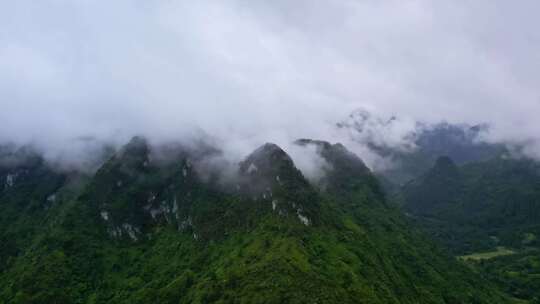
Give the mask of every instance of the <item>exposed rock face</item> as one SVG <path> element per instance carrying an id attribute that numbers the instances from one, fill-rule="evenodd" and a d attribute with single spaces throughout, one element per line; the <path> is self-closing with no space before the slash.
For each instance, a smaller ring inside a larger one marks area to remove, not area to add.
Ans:
<path id="1" fill-rule="evenodd" d="M 56 171 L 49 167 L 38 153 L 30 147 L 23 147 L 16 149 L 10 146 L 0 146 L 0 196 L 4 195 L 10 199 L 18 208 L 23 208 L 33 201 L 42 209 L 46 209 L 48 206 L 56 201 L 56 191 L 65 183 L 67 176 L 66 174 Z"/>
<path id="2" fill-rule="evenodd" d="M 152 159 L 151 149 L 146 140 L 140 137 L 135 137 L 124 147 L 98 170 L 83 198 L 96 206 L 100 211 L 100 219 L 106 226 L 110 236 L 117 238 L 126 236 L 135 241 L 139 240 L 149 228 L 156 225 L 167 224 L 175 225 L 179 229 L 185 229 L 188 216 L 184 208 L 178 207 L 189 205 L 191 190 L 195 182 L 193 170 L 186 151 L 177 148 L 173 151 L 167 149 L 167 166 L 163 165 L 163 159 Z"/>
<path id="3" fill-rule="evenodd" d="M 315 190 L 295 166 L 289 155 L 278 146 L 271 143 L 267 143 L 257 149 L 246 158 L 240 165 L 241 189 L 241 193 L 246 193 L 256 199 L 261 199 L 270 206 L 272 210 L 282 216 L 296 216 L 304 225 L 308 225 L 318 218 L 319 207 L 317 201 L 317 195 Z"/>

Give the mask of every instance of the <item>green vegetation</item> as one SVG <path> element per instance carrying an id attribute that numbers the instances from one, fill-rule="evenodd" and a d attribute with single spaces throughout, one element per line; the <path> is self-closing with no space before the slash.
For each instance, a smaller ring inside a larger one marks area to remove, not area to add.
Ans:
<path id="1" fill-rule="evenodd" d="M 496 257 L 510 255 L 515 254 L 515 251 L 509 249 L 501 246 L 497 246 L 495 251 L 477 253 L 475 253 L 458 257 L 462 260 L 467 261 L 473 260 L 475 261 L 491 259 Z"/>
<path id="2" fill-rule="evenodd" d="M 518 249 L 529 246 L 539 246 L 538 240 L 534 237 L 540 233 L 540 164 L 527 160 L 496 159 L 486 162 L 469 164 L 459 167 L 447 158 L 441 158 L 430 172 L 405 186 L 402 193 L 403 206 L 410 218 L 428 232 L 437 240 L 456 255 L 461 255 L 492 250 L 499 246 L 503 246 Z"/>
<path id="3" fill-rule="evenodd" d="M 319 191 L 308 184 L 283 151 L 271 145 L 247 158 L 234 191 L 210 180 L 202 180 L 185 153 L 181 153 L 167 165 L 151 163 L 144 141 L 137 139 L 109 161 L 89 180 L 62 176 L 63 182 L 48 189 L 51 178 L 35 178 L 37 185 L 24 190 L 15 186 L 3 189 L 0 198 L 0 207 L 10 209 L 25 201 L 34 201 L 21 209 L 17 218 L 2 217 L 2 238 L 1 254 L 5 262 L 0 274 L 0 303 L 468 303 L 509 303 L 509 299 L 474 271 L 447 255 L 407 224 L 398 209 L 388 206 L 373 176 L 365 171 L 357 175 L 345 171 L 348 177 L 332 184 L 337 188 L 330 191 Z M 57 196 L 53 205 L 47 205 L 47 198 L 56 192 Z M 40 171 L 28 170 L 28 177 Z M 32 189 L 43 189 L 39 196 Z M 21 199 L 11 200 L 14 195 Z"/>
<path id="4" fill-rule="evenodd" d="M 540 303 L 540 284 L 539 243 L 537 236 L 540 232 L 540 165 L 530 160 L 496 159 L 480 163 L 474 163 L 458 167 L 449 158 L 440 158 L 435 167 L 424 176 L 408 184 L 403 188 L 402 197 L 403 207 L 408 213 L 409 219 L 467 264 L 514 297 L 534 303 Z"/>
<path id="5" fill-rule="evenodd" d="M 491 281 L 498 285 L 509 294 L 516 298 L 529 300 L 529 303 L 540 303 L 540 250 L 529 248 L 511 255 L 504 255 L 485 260 L 468 260 L 468 264 L 476 270 L 481 272 Z"/>

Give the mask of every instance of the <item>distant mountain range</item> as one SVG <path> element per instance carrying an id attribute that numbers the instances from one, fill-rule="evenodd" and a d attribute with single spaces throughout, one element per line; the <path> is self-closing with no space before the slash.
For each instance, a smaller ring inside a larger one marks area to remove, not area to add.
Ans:
<path id="1" fill-rule="evenodd" d="M 462 164 L 486 160 L 509 153 L 503 144 L 492 144 L 483 141 L 483 135 L 490 130 L 488 125 L 480 124 L 475 126 L 450 124 L 445 122 L 430 124 L 413 121 L 405 121 L 396 117 L 384 118 L 378 117 L 366 111 L 360 110 L 353 113 L 343 122 L 338 124 L 338 128 L 348 129 L 353 139 L 368 147 L 379 156 L 389 160 L 391 164 L 377 173 L 393 185 L 402 185 L 428 171 L 435 163 L 439 156 L 448 156 L 458 164 Z"/>

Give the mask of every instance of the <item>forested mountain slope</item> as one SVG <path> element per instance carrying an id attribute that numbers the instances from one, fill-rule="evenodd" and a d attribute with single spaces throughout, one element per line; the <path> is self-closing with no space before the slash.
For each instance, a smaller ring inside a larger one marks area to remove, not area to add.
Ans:
<path id="1" fill-rule="evenodd" d="M 266 144 L 247 157 L 235 175 L 224 182 L 219 172 L 202 175 L 196 166 L 208 155 L 220 152 L 213 150 L 177 149 L 164 162 L 154 158 L 150 147 L 143 138 L 136 138 L 104 164 L 93 177 L 83 177 L 75 174 L 57 173 L 41 161 L 28 168 L 5 163 L 0 171 L 6 183 L 0 195 L 2 247 L 0 253 L 3 262 L 0 274 L 0 303 L 508 303 L 508 299 L 475 273 L 448 256 L 408 225 L 397 210 L 387 204 L 376 180 L 359 159 L 343 147 L 318 141 L 320 155 L 334 166 L 325 191 L 310 184 L 282 149 L 272 144 Z"/>
<path id="2" fill-rule="evenodd" d="M 489 161 L 469 164 L 459 167 L 450 158 L 442 157 L 437 162 L 434 168 L 420 178 L 406 185 L 402 190 L 403 207 L 413 221 L 426 231 L 449 251 L 458 256 L 490 279 L 513 296 L 536 303 L 540 302 L 540 243 L 538 237 L 540 233 L 540 166 L 536 161 L 525 159 L 493 159 Z"/>
<path id="3" fill-rule="evenodd" d="M 538 245 L 536 238 L 531 239 L 531 234 L 536 235 L 540 232 L 540 165 L 532 160 L 496 159 L 484 162 L 473 163 L 459 167 L 446 157 L 441 157 L 432 170 L 420 178 L 403 187 L 404 209 L 412 215 L 425 218 L 424 222 L 436 235 L 441 240 L 457 253 L 463 253 L 491 248 L 501 245 L 515 247 L 530 245 Z"/>

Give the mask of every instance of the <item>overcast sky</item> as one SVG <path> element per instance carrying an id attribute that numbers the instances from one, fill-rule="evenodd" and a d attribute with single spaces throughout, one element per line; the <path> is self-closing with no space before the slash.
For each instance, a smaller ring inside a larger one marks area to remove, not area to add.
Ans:
<path id="1" fill-rule="evenodd" d="M 264 1 L 166 1 L 19 0 L 0 2 L 0 141 L 32 142 L 56 149 L 68 149 L 67 141 L 82 136 L 124 140 L 134 134 L 143 134 L 159 140 L 189 137 L 203 132 L 239 146 L 268 141 L 284 141 L 302 136 L 336 140 L 331 127 L 354 109 L 363 108 L 385 115 L 396 115 L 421 120 L 477 123 L 486 122 L 493 124 L 493 137 L 498 139 L 538 141 L 540 134 L 540 0 L 415 1 L 282 0 Z"/>

